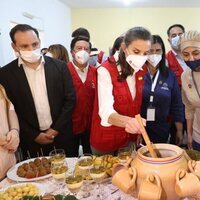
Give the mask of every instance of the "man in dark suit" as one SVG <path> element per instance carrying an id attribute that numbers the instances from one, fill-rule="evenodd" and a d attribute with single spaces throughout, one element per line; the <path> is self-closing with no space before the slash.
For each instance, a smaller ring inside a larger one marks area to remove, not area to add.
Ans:
<path id="1" fill-rule="evenodd" d="M 53 148 L 61 148 L 65 150 L 67 156 L 74 156 L 72 127 L 71 118 L 72 113 L 75 103 L 75 94 L 71 76 L 64 62 L 48 57 L 42 56 L 40 52 L 40 41 L 38 31 L 34 28 L 26 24 L 20 24 L 11 29 L 10 34 L 13 49 L 18 53 L 19 57 L 15 60 L 0 69 L 0 83 L 5 87 L 7 94 L 14 105 L 19 120 L 20 128 L 20 145 L 25 159 L 29 150 L 31 157 L 36 157 L 42 150 L 44 155 L 48 155 Z"/>

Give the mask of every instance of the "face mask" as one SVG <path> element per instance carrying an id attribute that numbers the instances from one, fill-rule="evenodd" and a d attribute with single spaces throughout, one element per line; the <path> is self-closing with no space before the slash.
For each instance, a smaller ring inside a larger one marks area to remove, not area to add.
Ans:
<path id="1" fill-rule="evenodd" d="M 89 59 L 89 53 L 84 50 L 80 50 L 82 51 L 79 51 L 75 53 L 75 57 L 76 61 L 80 64 L 85 64 Z"/>
<path id="2" fill-rule="evenodd" d="M 184 62 L 186 63 L 188 67 L 191 67 L 189 68 L 193 71 L 199 71 L 200 69 L 200 58 L 199 60 L 187 61 Z"/>
<path id="3" fill-rule="evenodd" d="M 93 56 L 89 58 L 88 63 L 91 65 L 96 66 L 97 62 L 97 56 Z"/>
<path id="4" fill-rule="evenodd" d="M 137 72 L 142 69 L 142 67 L 146 61 L 147 60 L 147 56 L 135 55 L 135 54 L 133 55 L 128 55 L 126 58 L 126 62 L 133 68 L 135 72 Z"/>
<path id="5" fill-rule="evenodd" d="M 171 39 L 171 44 L 174 49 L 178 50 L 179 48 L 178 47 L 178 43 L 180 36 L 177 35 L 177 36 Z"/>
<path id="6" fill-rule="evenodd" d="M 41 52 L 40 49 L 35 49 L 37 50 L 29 51 L 21 51 L 20 49 L 20 57 L 24 60 L 30 63 L 34 63 L 38 61 L 39 60 L 41 56 Z"/>
<path id="7" fill-rule="evenodd" d="M 14 53 L 16 57 L 16 58 L 20 57 L 20 56 L 19 52 L 17 52 L 15 51 Z"/>
<path id="8" fill-rule="evenodd" d="M 52 53 L 48 52 L 44 55 L 52 58 L 53 58 L 53 57 Z"/>
<path id="9" fill-rule="evenodd" d="M 148 55 L 148 57 L 147 61 L 154 67 L 156 67 L 161 60 L 162 59 L 162 55 L 156 54 L 151 54 L 153 55 Z"/>

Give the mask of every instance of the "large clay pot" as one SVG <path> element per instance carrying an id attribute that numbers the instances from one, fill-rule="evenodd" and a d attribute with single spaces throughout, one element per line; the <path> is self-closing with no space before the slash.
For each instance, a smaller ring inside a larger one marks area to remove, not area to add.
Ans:
<path id="1" fill-rule="evenodd" d="M 183 150 L 177 146 L 169 144 L 155 144 L 156 147 L 159 151 L 161 155 L 161 158 L 153 158 L 148 155 L 149 154 L 146 146 L 143 147 L 139 149 L 136 158 L 132 161 L 131 166 L 135 167 L 137 171 L 137 191 L 139 190 L 141 183 L 141 181 L 145 179 L 149 174 L 154 173 L 158 175 L 161 181 L 162 189 L 162 194 L 161 199 L 164 200 L 177 200 L 181 198 L 176 194 L 175 189 L 176 177 L 176 173 L 180 168 L 183 169 L 187 170 L 188 169 L 187 164 L 187 159 L 185 156 L 184 150 Z"/>

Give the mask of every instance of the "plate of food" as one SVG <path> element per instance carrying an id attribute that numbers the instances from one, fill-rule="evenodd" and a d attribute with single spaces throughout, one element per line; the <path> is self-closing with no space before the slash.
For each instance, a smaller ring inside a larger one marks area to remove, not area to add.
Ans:
<path id="1" fill-rule="evenodd" d="M 22 183 L 16 184 L 2 188 L 0 191 L 0 199 L 3 200 L 20 200 L 22 197 L 27 196 L 41 196 L 45 194 L 46 190 L 46 189 L 43 185 L 39 183 L 30 182 L 28 183 Z"/>
<path id="2" fill-rule="evenodd" d="M 7 173 L 7 177 L 12 180 L 20 182 L 27 182 L 40 180 L 45 179 L 51 177 L 51 165 L 49 157 L 37 157 L 39 158 L 35 158 L 23 161 L 23 162 L 18 163 L 10 169 L 9 169 Z"/>
<path id="3" fill-rule="evenodd" d="M 87 167 L 91 169 L 94 166 L 100 166 L 106 169 L 103 182 L 110 181 L 112 177 L 112 169 L 114 165 L 115 164 L 119 162 L 119 160 L 118 158 L 111 155 L 106 155 L 102 156 L 98 156 L 100 157 L 94 156 L 92 156 L 93 161 L 92 165 L 90 162 L 83 162 L 84 166 L 79 166 L 79 162 L 78 161 L 75 165 L 74 173 L 75 175 L 81 173 L 83 176 L 84 180 L 93 181 L 94 181 L 90 173 L 89 177 L 88 175 L 84 176 L 84 175 L 85 174 L 80 172 L 80 168 L 82 169 L 83 167 L 85 168 Z M 88 163 L 88 166 L 86 166 L 86 163 Z"/>

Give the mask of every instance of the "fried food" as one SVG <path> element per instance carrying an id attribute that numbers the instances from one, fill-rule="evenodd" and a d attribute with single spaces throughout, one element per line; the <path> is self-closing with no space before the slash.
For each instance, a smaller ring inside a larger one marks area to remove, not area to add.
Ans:
<path id="1" fill-rule="evenodd" d="M 50 171 L 51 164 L 50 160 L 46 158 L 37 158 L 27 163 L 25 163 L 19 166 L 17 170 L 17 175 L 20 177 L 30 179 L 30 178 L 34 178 L 44 176 L 48 174 L 50 174 L 51 170 Z"/>
<path id="2" fill-rule="evenodd" d="M 111 177 L 112 175 L 112 169 L 114 165 L 115 164 L 119 162 L 119 159 L 118 158 L 111 155 L 103 155 L 105 156 L 96 157 L 94 160 L 94 165 L 99 165 L 99 164 L 105 168 L 106 168 L 106 171 L 107 175 Z"/>

